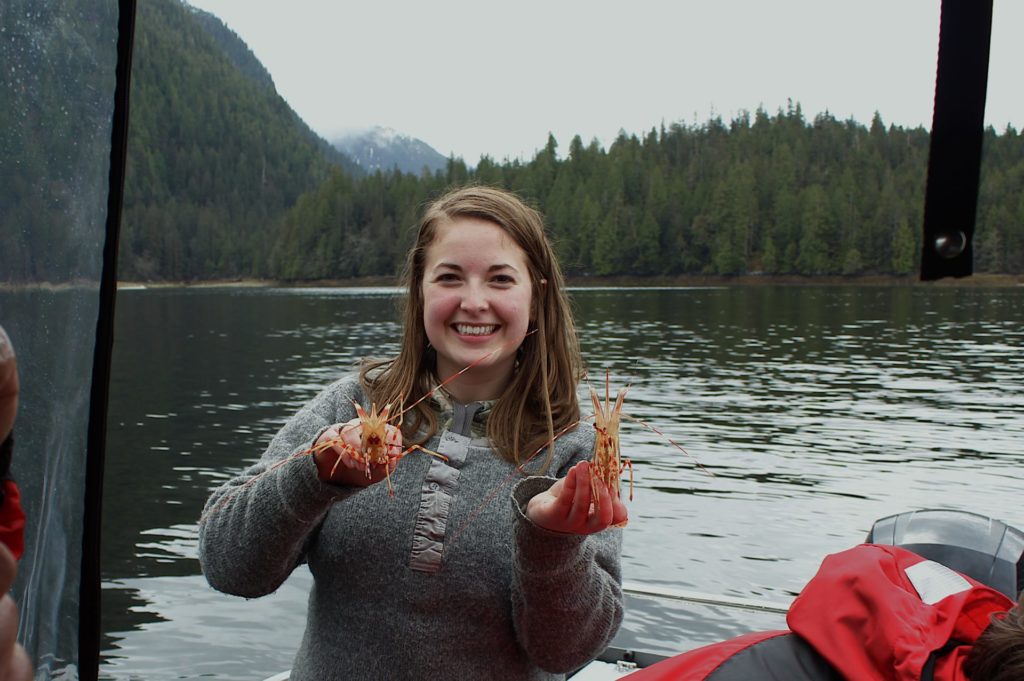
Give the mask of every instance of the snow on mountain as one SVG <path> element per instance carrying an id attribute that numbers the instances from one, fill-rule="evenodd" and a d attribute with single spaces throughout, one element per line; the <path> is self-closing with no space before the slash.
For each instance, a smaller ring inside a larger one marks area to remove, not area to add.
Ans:
<path id="1" fill-rule="evenodd" d="M 364 170 L 371 173 L 377 170 L 388 171 L 394 168 L 407 173 L 420 174 L 425 166 L 431 173 L 446 168 L 447 158 L 421 140 L 404 135 L 390 128 L 377 126 L 368 130 L 355 131 L 336 136 L 331 143 L 337 149 L 352 158 Z"/>

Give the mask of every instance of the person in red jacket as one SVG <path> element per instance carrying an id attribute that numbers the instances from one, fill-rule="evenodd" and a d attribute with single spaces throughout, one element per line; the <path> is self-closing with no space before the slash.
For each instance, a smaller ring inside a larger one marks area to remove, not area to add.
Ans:
<path id="1" fill-rule="evenodd" d="M 7 470 L 13 448 L 12 431 L 16 414 L 19 388 L 17 369 L 13 348 L 5 331 L 0 326 L 0 439 L 2 456 L 3 476 L 2 484 L 3 502 L 0 506 L 0 594 L 4 594 L 0 600 L 0 679 L 7 681 L 30 681 L 33 677 L 33 666 L 24 648 L 16 642 L 18 623 L 17 605 L 8 593 L 15 580 L 17 569 L 17 559 L 21 554 L 23 547 L 24 514 L 21 509 L 17 487 L 13 480 L 8 479 Z"/>
<path id="2" fill-rule="evenodd" d="M 790 630 L 754 633 L 680 654 L 625 677 L 632 681 L 728 681 L 750 679 L 893 681 L 1005 681 L 1024 679 L 1024 604 L 1014 602 L 1006 594 L 899 546 L 864 544 L 828 557 L 791 606 L 786 620 Z"/>
<path id="3" fill-rule="evenodd" d="M 15 356 L 13 347 L 5 331 L 0 326 L 0 542 L 4 543 L 14 555 L 16 559 L 21 557 L 24 546 L 23 534 L 25 517 L 20 504 L 20 493 L 17 485 L 10 475 L 10 466 L 13 449 L 13 429 L 18 403 L 19 383 Z"/>

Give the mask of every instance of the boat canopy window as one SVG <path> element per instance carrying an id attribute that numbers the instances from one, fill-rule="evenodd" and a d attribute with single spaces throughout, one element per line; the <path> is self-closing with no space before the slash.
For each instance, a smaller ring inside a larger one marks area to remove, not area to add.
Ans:
<path id="1" fill-rule="evenodd" d="M 19 637 L 37 667 L 36 678 L 97 678 L 99 629 L 98 512 L 114 283 L 113 261 L 123 182 L 124 135 L 127 74 L 134 2 L 5 0 L 0 11 L 0 65 L 0 207 L 0 320 L 16 348 L 22 389 L 11 470 L 20 487 L 27 519 L 25 547 L 13 594 L 20 608 Z"/>

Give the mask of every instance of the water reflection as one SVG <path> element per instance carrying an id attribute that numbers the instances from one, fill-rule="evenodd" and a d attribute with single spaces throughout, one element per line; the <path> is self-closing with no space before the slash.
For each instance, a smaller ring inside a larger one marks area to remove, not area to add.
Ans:
<path id="1" fill-rule="evenodd" d="M 887 287 L 746 288 L 573 290 L 591 381 L 602 382 L 607 368 L 614 387 L 631 383 L 626 410 L 665 435 L 628 420 L 623 427 L 623 448 L 635 464 L 635 491 L 623 560 L 627 579 L 720 594 L 788 602 L 815 570 L 823 555 L 862 540 L 874 519 L 911 508 L 939 506 L 972 510 L 1024 527 L 1024 512 L 1018 506 L 1024 427 L 1024 290 Z M 274 617 L 279 629 L 302 632 L 307 572 L 299 569 L 277 601 L 232 599 L 212 592 L 200 578 L 195 553 L 195 524 L 208 492 L 254 459 L 289 414 L 363 356 L 395 353 L 398 345 L 394 289 L 368 291 L 232 289 L 128 291 L 119 296 L 105 504 L 104 554 L 106 678 L 170 678 L 176 654 L 199 647 L 214 679 L 251 678 L 287 667 L 294 644 L 250 634 L 255 622 Z M 707 619 L 709 633 L 733 635 L 746 617 L 718 623 L 689 611 L 662 629 L 674 640 L 693 640 L 695 626 Z M 662 606 L 635 605 L 623 635 L 649 639 Z M 241 670 L 236 661 L 251 657 L 256 643 L 274 648 L 274 661 Z M 200 604 L 189 614 L 178 606 L 189 598 Z M 209 634 L 191 640 L 197 628 Z"/>

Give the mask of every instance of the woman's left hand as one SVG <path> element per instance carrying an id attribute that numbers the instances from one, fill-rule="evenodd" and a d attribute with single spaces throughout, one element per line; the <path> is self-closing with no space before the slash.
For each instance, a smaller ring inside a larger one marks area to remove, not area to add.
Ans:
<path id="1" fill-rule="evenodd" d="M 629 517 L 626 508 L 619 496 L 611 493 L 604 484 L 597 485 L 598 496 L 593 498 L 589 462 L 583 461 L 573 466 L 565 477 L 557 481 L 546 491 L 531 498 L 527 505 L 526 514 L 533 523 L 552 531 L 575 534 L 589 534 L 601 531 L 612 525 L 623 525 Z"/>

